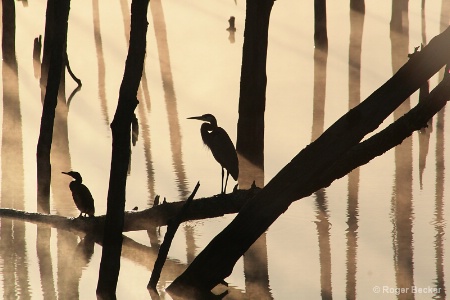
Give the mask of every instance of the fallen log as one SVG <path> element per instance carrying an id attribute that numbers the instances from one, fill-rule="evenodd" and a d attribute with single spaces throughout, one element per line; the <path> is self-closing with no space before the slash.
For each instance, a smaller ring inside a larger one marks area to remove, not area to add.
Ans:
<path id="1" fill-rule="evenodd" d="M 88 233 L 93 233 L 99 230 L 103 230 L 105 221 L 105 215 L 92 217 L 71 218 L 63 216 L 24 211 L 7 208 L 0 208 L 0 218 L 5 217 L 37 224 L 50 226 L 54 228 L 65 230 L 83 236 Z M 189 208 L 182 217 L 182 222 L 196 220 L 218 217 L 228 214 L 237 213 L 247 200 L 254 196 L 260 189 L 254 186 L 251 190 L 237 190 L 232 193 L 197 199 L 193 200 Z M 125 211 L 124 226 L 123 232 L 146 230 L 150 230 L 157 226 L 166 226 L 171 218 L 172 220 L 186 201 L 178 201 L 176 202 L 168 202 L 140 211 Z"/>

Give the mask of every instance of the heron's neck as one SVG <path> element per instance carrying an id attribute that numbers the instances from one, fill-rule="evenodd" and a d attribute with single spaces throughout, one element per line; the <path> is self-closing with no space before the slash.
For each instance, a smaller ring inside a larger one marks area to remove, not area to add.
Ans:
<path id="1" fill-rule="evenodd" d="M 203 142 L 208 145 L 208 141 L 210 137 L 210 135 L 213 130 L 217 128 L 218 127 L 213 125 L 215 124 L 206 123 L 204 123 L 201 125 L 201 129 L 200 129 Z"/>
<path id="2" fill-rule="evenodd" d="M 202 135 L 204 133 L 208 133 L 212 131 L 217 128 L 217 124 L 206 123 L 206 122 L 201 125 L 201 131 Z"/>

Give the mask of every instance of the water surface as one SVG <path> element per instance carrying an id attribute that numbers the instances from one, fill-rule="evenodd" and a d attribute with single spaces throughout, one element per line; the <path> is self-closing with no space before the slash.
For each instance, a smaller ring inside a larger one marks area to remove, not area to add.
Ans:
<path id="1" fill-rule="evenodd" d="M 237 264 L 229 278 L 230 299 L 345 299 L 416 299 L 445 298 L 449 240 L 445 237 L 450 213 L 446 201 L 450 196 L 444 180 L 448 177 L 445 159 L 448 155 L 446 111 L 442 110 L 432 121 L 427 130 L 415 133 L 401 145 L 311 196 L 296 202 L 269 229 Z M 239 1 L 204 1 L 188 3 L 152 0 L 150 4 L 147 55 L 136 113 L 141 131 L 137 145 L 133 147 L 127 187 L 126 210 L 151 206 L 155 196 L 160 195 L 170 202 L 186 198 L 198 180 L 201 184 L 198 197 L 215 195 L 220 189 L 220 168 L 202 142 L 199 131 L 200 123 L 185 118 L 211 112 L 235 142 L 238 113 L 239 85 L 246 3 Z M 390 31 L 391 3 L 366 1 L 366 15 L 351 13 L 347 3 L 328 2 L 328 53 L 313 48 L 313 4 L 300 1 L 275 1 L 271 16 L 267 69 L 268 75 L 263 175 L 257 174 L 266 183 L 296 154 L 343 114 L 363 100 L 388 79 L 407 59 L 407 54 L 439 33 L 448 25 L 448 1 L 427 1 L 423 20 L 420 0 L 410 1 L 403 33 Z M 68 189 L 70 179 L 59 172 L 73 169 L 80 172 L 95 198 L 97 215 L 105 214 L 111 151 L 110 123 L 114 115 L 127 52 L 129 29 L 129 3 L 125 0 L 95 1 L 72 1 L 67 46 L 71 67 L 84 84 L 67 105 L 58 107 L 53 148 L 51 213 L 67 216 L 78 216 Z M 1 222 L 0 289 L 3 299 L 94 299 L 102 246 L 60 230 L 42 228 L 3 218 Z M 2 95 L 1 206 L 36 212 L 36 166 L 35 157 L 41 111 L 40 87 L 33 68 L 33 39 L 44 32 L 46 3 L 17 1 L 16 6 L 16 66 L 4 63 L 2 67 Z M 119 299 L 148 299 L 147 286 L 159 242 L 163 239 L 165 227 L 154 232 L 126 234 L 117 293 Z M 158 287 L 163 299 L 172 299 L 163 290 L 232 219 L 231 215 L 216 219 L 188 222 L 181 227 L 175 238 Z M 381 125 L 386 126 L 419 101 L 417 92 Z M 66 102 L 77 85 L 66 75 Z M 236 30 L 232 37 L 227 29 L 229 16 L 236 16 Z M 431 292 L 411 293 L 411 287 L 431 288 Z M 430 79 L 430 89 L 438 83 L 439 76 Z M 409 293 L 396 293 L 396 288 L 410 288 Z"/>

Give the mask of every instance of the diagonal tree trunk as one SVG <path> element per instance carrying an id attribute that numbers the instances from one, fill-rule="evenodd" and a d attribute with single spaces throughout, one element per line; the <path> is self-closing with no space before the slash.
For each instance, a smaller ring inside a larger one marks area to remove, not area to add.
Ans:
<path id="1" fill-rule="evenodd" d="M 292 202 L 311 193 L 327 183 L 323 180 L 329 173 L 330 167 L 340 160 L 340 158 L 361 141 L 365 135 L 376 129 L 398 106 L 450 60 L 450 27 L 443 33 L 436 37 L 419 53 L 415 55 L 389 80 L 363 102 L 342 117 L 328 129 L 316 140 L 304 149 L 270 181 L 263 190 L 245 204 L 236 217 L 222 232 L 217 235 L 192 263 L 187 270 L 176 279 L 168 289 L 172 293 L 184 292 L 190 288 L 197 290 L 210 290 L 222 281 L 226 277 L 230 275 L 236 262 L 255 241 L 281 214 L 285 212 Z"/>
<path id="2" fill-rule="evenodd" d="M 107 201 L 107 212 L 105 224 L 104 238 L 97 290 L 97 296 L 101 299 L 116 299 L 115 293 L 120 269 L 120 260 L 122 244 L 122 232 L 124 221 L 124 215 L 127 175 L 130 159 L 131 124 L 134 117 L 134 111 L 138 104 L 137 93 L 142 74 L 146 50 L 147 18 L 148 0 L 133 0 L 131 4 L 131 24 L 129 48 L 122 83 L 120 88 L 117 108 L 111 125 L 112 135 L 112 153 L 109 186 Z"/>

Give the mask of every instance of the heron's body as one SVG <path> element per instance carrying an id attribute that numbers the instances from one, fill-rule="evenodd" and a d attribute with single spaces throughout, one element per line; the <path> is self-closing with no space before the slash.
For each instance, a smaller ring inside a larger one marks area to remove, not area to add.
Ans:
<path id="1" fill-rule="evenodd" d="M 76 206 L 80 211 L 80 217 L 84 214 L 90 216 L 94 216 L 95 212 L 94 200 L 89 190 L 82 182 L 82 176 L 77 172 L 72 171 L 68 172 L 61 172 L 74 178 L 74 181 L 70 182 L 69 187 L 71 191 L 74 202 Z"/>
<path id="2" fill-rule="evenodd" d="M 201 135 L 204 143 L 211 151 L 215 159 L 222 166 L 222 188 L 221 193 L 225 193 L 229 174 L 237 181 L 239 173 L 238 158 L 234 145 L 225 130 L 217 125 L 217 122 L 214 116 L 210 114 L 206 114 L 198 117 L 192 117 L 188 119 L 196 119 L 206 121 L 201 126 Z M 227 172 L 227 177 L 226 175 L 225 186 L 223 181 L 224 177 L 224 168 Z"/>

